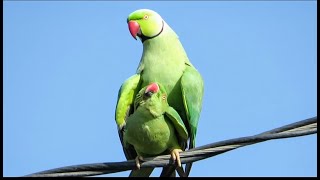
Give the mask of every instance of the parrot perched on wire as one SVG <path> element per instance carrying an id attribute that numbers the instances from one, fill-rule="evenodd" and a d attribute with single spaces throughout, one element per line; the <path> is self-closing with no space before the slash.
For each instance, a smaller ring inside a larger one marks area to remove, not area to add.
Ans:
<path id="1" fill-rule="evenodd" d="M 154 11 L 146 9 L 140 9 L 131 13 L 127 19 L 129 30 L 131 34 L 135 39 L 139 38 L 143 45 L 143 53 L 138 67 L 136 73 L 125 81 L 122 85 L 119 91 L 115 114 L 115 119 L 117 124 L 119 136 L 123 146 L 123 132 L 129 117 L 134 111 L 134 100 L 136 95 L 142 87 L 146 86 L 153 82 L 161 83 L 167 94 L 167 100 L 169 105 L 178 112 L 188 132 L 188 139 L 186 147 L 189 149 L 195 148 L 195 141 L 198 123 L 202 106 L 202 101 L 204 90 L 204 85 L 202 77 L 195 67 L 191 64 L 183 47 L 176 33 L 171 28 L 162 18 L 159 14 Z M 124 152 L 127 159 L 132 159 L 136 158 L 136 153 L 133 147 L 123 147 Z M 186 177 L 190 172 L 192 163 L 187 163 L 185 169 Z"/>
<path id="2" fill-rule="evenodd" d="M 140 169 L 140 160 L 143 160 L 143 157 L 150 157 L 170 153 L 172 160 L 177 160 L 179 168 L 181 167 L 181 163 L 179 154 L 185 147 L 188 136 L 187 130 L 182 120 L 176 110 L 169 106 L 167 99 L 167 95 L 162 85 L 155 83 L 151 83 L 151 84 L 141 89 L 134 100 L 134 112 L 127 118 L 127 122 L 124 128 L 123 141 L 124 148 L 130 148 L 132 145 L 137 154 L 135 159 L 138 169 Z M 144 176 L 151 173 L 154 168 L 145 168 L 140 170 L 132 171 L 130 176 Z"/>

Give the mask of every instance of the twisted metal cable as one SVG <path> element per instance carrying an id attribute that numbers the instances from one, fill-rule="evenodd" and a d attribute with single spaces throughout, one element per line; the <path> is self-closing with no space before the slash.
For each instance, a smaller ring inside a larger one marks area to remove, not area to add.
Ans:
<path id="1" fill-rule="evenodd" d="M 181 163 L 183 164 L 198 161 L 204 159 L 239 148 L 245 146 L 254 144 L 265 141 L 274 139 L 289 138 L 301 136 L 309 135 L 317 133 L 317 117 L 307 119 L 268 131 L 255 135 L 232 139 L 218 142 L 202 146 L 189 150 L 180 153 Z M 129 161 L 116 162 L 98 163 L 86 164 L 62 167 L 31 174 L 25 177 L 62 177 L 89 176 L 113 173 L 125 171 L 135 169 L 136 165 L 134 160 L 127 160 Z M 141 168 L 154 167 L 162 167 L 167 165 L 172 164 L 170 155 L 162 155 L 157 157 L 145 158 L 142 164 L 141 163 Z"/>

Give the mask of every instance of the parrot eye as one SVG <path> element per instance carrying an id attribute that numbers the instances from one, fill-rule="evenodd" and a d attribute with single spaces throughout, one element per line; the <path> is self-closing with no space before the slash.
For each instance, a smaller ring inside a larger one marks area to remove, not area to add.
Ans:
<path id="1" fill-rule="evenodd" d="M 166 95 L 163 95 L 162 98 L 164 100 L 166 100 Z"/>
<path id="2" fill-rule="evenodd" d="M 149 17 L 148 15 L 144 15 L 143 19 L 147 20 Z"/>

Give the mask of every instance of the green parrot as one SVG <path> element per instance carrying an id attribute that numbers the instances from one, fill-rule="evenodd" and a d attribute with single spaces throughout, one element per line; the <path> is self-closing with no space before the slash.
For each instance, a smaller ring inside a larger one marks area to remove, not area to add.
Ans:
<path id="1" fill-rule="evenodd" d="M 140 160 L 143 160 L 143 157 L 151 157 L 163 154 L 167 154 L 170 153 L 173 161 L 177 161 L 179 167 L 181 167 L 181 163 L 179 153 L 183 149 L 188 138 L 188 132 L 182 120 L 177 112 L 171 107 L 169 105 L 167 101 L 167 95 L 162 85 L 155 83 L 151 83 L 151 84 L 141 89 L 134 100 L 134 112 L 127 118 L 127 122 L 125 128 L 124 127 L 123 142 L 124 148 L 130 148 L 132 145 L 137 154 L 135 159 L 138 169 L 140 169 Z M 151 173 L 154 168 L 146 168 L 140 170 L 132 171 L 130 176 L 144 176 L 149 173 Z"/>
<path id="2" fill-rule="evenodd" d="M 136 73 L 125 81 L 122 85 L 119 91 L 115 114 L 116 121 L 120 139 L 123 146 L 123 131 L 126 125 L 128 116 L 134 113 L 134 100 L 136 95 L 142 87 L 146 86 L 153 82 L 157 82 L 163 86 L 167 94 L 167 98 L 168 104 L 178 112 L 188 132 L 188 140 L 185 147 L 191 149 L 195 147 L 195 140 L 197 131 L 197 127 L 202 106 L 202 101 L 204 90 L 203 80 L 200 74 L 190 62 L 184 49 L 177 35 L 163 19 L 159 14 L 154 11 L 146 9 L 140 9 L 131 13 L 127 19 L 129 30 L 131 34 L 135 39 L 139 38 L 143 44 L 143 53 Z M 133 147 L 123 147 L 124 152 L 127 159 L 133 159 L 137 156 Z M 188 163 L 185 168 L 186 175 L 188 176 L 191 169 L 192 163 Z"/>

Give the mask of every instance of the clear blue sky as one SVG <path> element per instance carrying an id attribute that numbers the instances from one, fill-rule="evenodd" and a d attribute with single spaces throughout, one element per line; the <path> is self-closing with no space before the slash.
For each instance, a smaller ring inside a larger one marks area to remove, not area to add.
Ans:
<path id="1" fill-rule="evenodd" d="M 317 67 L 316 40 L 317 36 L 316 1 L 283 1 L 223 2 L 219 1 L 195 2 L 167 2 L 126 2 L 90 1 L 46 2 L 26 1 L 14 2 L 4 1 L 4 15 L 3 110 L 4 114 L 3 131 L 3 166 L 4 176 L 20 176 L 57 167 L 89 163 L 125 161 L 125 159 L 118 136 L 114 116 L 118 90 L 124 80 L 135 73 L 142 53 L 142 44 L 131 37 L 127 27 L 126 18 L 132 11 L 143 8 L 153 9 L 158 12 L 177 33 L 192 63 L 201 73 L 205 81 L 205 93 L 196 142 L 197 146 L 228 139 L 252 135 L 317 115 Z M 212 158 L 194 163 L 190 176 L 317 176 L 317 139 L 316 134 L 302 137 L 269 141 L 231 151 Z M 105 176 L 127 176 L 129 171 L 111 174 Z M 151 176 L 158 176 L 160 171 L 156 170 Z"/>

